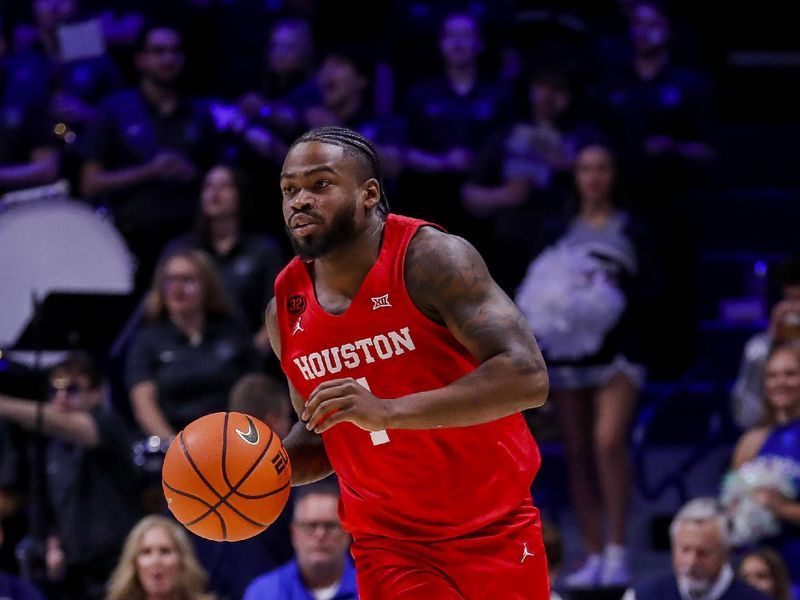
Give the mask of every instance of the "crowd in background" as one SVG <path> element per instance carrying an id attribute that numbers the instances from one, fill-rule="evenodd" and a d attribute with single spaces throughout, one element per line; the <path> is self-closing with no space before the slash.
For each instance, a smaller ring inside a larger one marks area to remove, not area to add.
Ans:
<path id="1" fill-rule="evenodd" d="M 529 319 L 548 361 L 556 434 L 567 460 L 571 498 L 587 560 L 558 581 L 567 589 L 635 584 L 626 543 L 631 487 L 627 438 L 646 380 L 677 378 L 693 359 L 693 230 L 687 193 L 714 185 L 719 158 L 713 72 L 690 20 L 676 18 L 667 3 L 655 0 L 588 3 L 464 2 L 377 2 L 348 11 L 338 3 L 282 0 L 172 0 L 165 2 L 74 0 L 0 1 L 0 195 L 66 181 L 70 198 L 108 219 L 133 256 L 132 295 L 139 303 L 112 356 L 72 355 L 47 373 L 48 395 L 38 403 L 0 394 L 0 597 L 14 572 L 32 580 L 54 598 L 157 598 L 159 585 L 184 585 L 188 598 L 289 597 L 291 585 L 327 590 L 325 598 L 352 598 L 355 592 L 345 539 L 330 505 L 331 488 L 300 495 L 267 536 L 225 547 L 190 537 L 166 518 L 143 515 L 163 513 L 156 458 L 175 433 L 199 416 L 233 407 L 263 419 L 279 433 L 291 425 L 287 391 L 270 377 L 280 373 L 263 325 L 274 278 L 292 254 L 283 230 L 278 177 L 285 152 L 299 133 L 332 124 L 357 129 L 378 147 L 392 211 L 435 222 L 475 244 L 497 280 Z M 731 460 L 734 471 L 765 454 L 800 463 L 800 356 L 786 343 L 799 333 L 783 323 L 800 319 L 796 295 L 799 269 L 790 259 L 782 264 L 783 301 L 775 308 L 768 331 L 748 344 L 734 397 L 744 436 Z M 785 558 L 795 587 L 800 586 L 800 503 L 773 490 L 756 503 L 785 526 L 741 546 L 768 538 L 779 552 L 749 559 L 769 566 Z M 38 467 L 27 460 L 23 431 L 43 432 Z M 324 546 L 327 560 L 308 564 L 298 549 L 313 542 Z M 716 570 L 691 572 L 715 584 L 724 560 Z M 170 559 L 149 569 L 147 559 L 160 553 Z M 0 212 L 26 210 L 0 198 Z M 530 415 L 534 436 L 544 419 Z M 10 597 L 40 598 L 30 589 Z M 277 575 L 256 578 L 283 564 Z M 32 492 L 40 502 L 28 511 Z M 800 481 L 787 467 L 786 480 Z"/>

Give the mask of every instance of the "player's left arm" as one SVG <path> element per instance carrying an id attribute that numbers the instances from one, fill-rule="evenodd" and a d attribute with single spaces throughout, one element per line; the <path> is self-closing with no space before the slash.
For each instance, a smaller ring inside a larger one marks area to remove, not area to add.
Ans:
<path id="1" fill-rule="evenodd" d="M 462 239 L 425 226 L 420 230 L 409 245 L 405 269 L 406 285 L 413 301 L 424 314 L 448 327 L 453 334 L 481 363 L 475 370 L 442 388 L 408 395 L 388 402 L 376 398 L 351 379 L 331 380 L 320 385 L 311 395 L 302 415 L 311 429 L 320 432 L 342 421 L 350 421 L 368 430 L 392 428 L 413 429 L 466 426 L 487 422 L 545 403 L 548 391 L 548 380 L 544 360 L 530 327 L 513 302 L 493 280 L 482 258 L 472 245 Z"/>

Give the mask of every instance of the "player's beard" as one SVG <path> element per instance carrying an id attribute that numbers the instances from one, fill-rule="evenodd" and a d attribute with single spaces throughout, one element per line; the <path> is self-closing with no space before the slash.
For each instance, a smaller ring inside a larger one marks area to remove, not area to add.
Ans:
<path id="1" fill-rule="evenodd" d="M 295 237 L 289 228 L 286 227 L 295 255 L 303 261 L 313 260 L 319 258 L 352 240 L 355 236 L 355 203 L 352 203 L 334 216 L 329 225 L 326 232 L 301 238 Z"/>

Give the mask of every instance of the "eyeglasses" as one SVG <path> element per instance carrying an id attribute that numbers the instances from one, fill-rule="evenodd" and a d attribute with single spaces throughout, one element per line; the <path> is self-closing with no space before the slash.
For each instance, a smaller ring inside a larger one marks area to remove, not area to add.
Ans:
<path id="1" fill-rule="evenodd" d="M 334 521 L 294 521 L 292 524 L 297 530 L 306 535 L 311 535 L 319 528 L 321 528 L 325 534 L 331 534 L 342 530 L 340 522 Z"/>
<path id="2" fill-rule="evenodd" d="M 195 286 L 200 283 L 200 279 L 196 275 L 180 274 L 165 274 L 163 280 L 165 286 L 181 285 L 186 286 Z"/>
<path id="3" fill-rule="evenodd" d="M 64 391 L 68 395 L 76 395 L 86 390 L 80 383 L 72 381 L 57 380 L 48 384 L 48 397 L 55 397 L 60 391 Z"/>

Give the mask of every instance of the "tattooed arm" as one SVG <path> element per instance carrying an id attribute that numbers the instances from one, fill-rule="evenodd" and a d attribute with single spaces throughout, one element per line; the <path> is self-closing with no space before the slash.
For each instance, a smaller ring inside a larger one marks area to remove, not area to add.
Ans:
<path id="1" fill-rule="evenodd" d="M 474 371 L 442 388 L 413 394 L 388 402 L 377 399 L 351 379 L 330 380 L 320 385 L 311 395 L 302 417 L 308 420 L 308 427 L 320 432 L 342 421 L 351 421 L 366 429 L 375 430 L 389 428 L 424 429 L 442 426 L 466 426 L 490 421 L 545 403 L 548 391 L 548 380 L 543 358 L 529 326 L 512 301 L 493 280 L 478 252 L 465 240 L 425 226 L 415 236 L 408 248 L 405 267 L 406 285 L 413 301 L 426 316 L 448 327 L 452 333 L 481 363 Z"/>
<path id="2" fill-rule="evenodd" d="M 292 471 L 292 478 L 291 482 L 293 486 L 307 484 L 321 479 L 331 474 L 333 470 L 328 460 L 321 436 L 308 430 L 302 421 L 295 424 L 291 430 L 282 441 L 291 461 Z M 272 348 L 276 356 L 280 357 L 280 338 L 274 297 L 266 311 L 266 324 Z M 304 409 L 304 402 L 293 386 L 289 383 L 290 398 L 297 414 L 301 415 Z"/>

